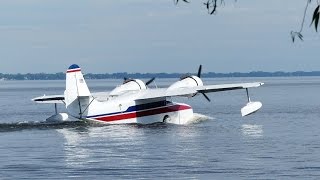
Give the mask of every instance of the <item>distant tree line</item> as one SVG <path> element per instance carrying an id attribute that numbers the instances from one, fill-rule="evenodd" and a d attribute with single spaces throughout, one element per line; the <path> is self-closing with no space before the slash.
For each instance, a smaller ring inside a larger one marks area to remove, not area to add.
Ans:
<path id="1" fill-rule="evenodd" d="M 273 72 L 254 71 L 247 73 L 238 72 L 228 73 L 217 73 L 213 72 L 203 73 L 202 76 L 204 78 L 212 78 L 235 77 L 285 77 L 306 76 L 320 76 L 320 71 L 316 71 L 306 72 L 302 71 L 290 72 L 281 72 L 283 71 Z M 94 74 L 90 73 L 83 76 L 87 79 L 113 79 L 134 78 L 138 78 L 140 79 L 156 77 L 157 78 L 179 78 L 185 75 L 184 73 L 128 73 L 122 72 L 124 73 L 116 73 Z M 0 73 L 0 80 L 65 80 L 65 73 L 60 72 L 60 73 L 49 74 L 45 73 L 38 73 L 30 74 L 32 73 L 23 74 L 17 73 L 19 74 L 4 74 Z"/>
<path id="2" fill-rule="evenodd" d="M 65 79 L 65 73 L 61 73 L 63 72 L 59 73 L 52 74 L 42 73 L 35 73 L 19 74 L 21 73 L 15 74 L 4 74 L 0 73 L 0 81 L 1 79 L 4 80 L 61 80 Z"/>

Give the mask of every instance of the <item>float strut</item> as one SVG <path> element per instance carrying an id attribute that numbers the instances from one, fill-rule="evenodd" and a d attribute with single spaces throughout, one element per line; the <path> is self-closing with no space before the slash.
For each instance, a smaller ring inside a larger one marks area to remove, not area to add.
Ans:
<path id="1" fill-rule="evenodd" d="M 55 112 L 56 116 L 58 113 L 57 108 L 57 104 L 55 102 Z"/>
<path id="2" fill-rule="evenodd" d="M 246 90 L 248 102 L 251 102 L 248 90 L 248 88 L 246 88 Z"/>

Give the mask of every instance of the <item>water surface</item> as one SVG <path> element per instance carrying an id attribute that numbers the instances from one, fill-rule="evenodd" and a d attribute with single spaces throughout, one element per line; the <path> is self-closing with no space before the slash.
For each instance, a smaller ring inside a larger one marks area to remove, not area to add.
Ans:
<path id="1" fill-rule="evenodd" d="M 188 125 L 153 124 L 149 125 L 94 125 L 82 122 L 78 122 L 58 124 L 48 124 L 44 120 L 54 113 L 54 105 L 35 104 L 29 99 L 46 94 L 62 94 L 65 86 L 64 81 L 0 81 L 0 179 L 139 179 L 270 179 L 320 179 L 320 143 L 319 139 L 320 127 L 320 105 L 318 93 L 320 89 L 320 77 L 297 78 L 225 78 L 203 79 L 206 84 L 260 81 L 266 82 L 265 86 L 251 89 L 252 100 L 262 101 L 263 105 L 262 109 L 251 116 L 243 118 L 240 114 L 240 109 L 246 102 L 245 90 L 214 93 L 208 95 L 213 101 L 208 103 L 203 97 L 199 96 L 192 99 L 174 98 L 173 100 L 190 104 L 200 116 L 204 115 L 209 117 Z M 122 80 L 88 80 L 91 91 L 101 91 L 110 90 Z M 161 87 L 169 85 L 175 79 L 157 79 L 156 84 Z M 59 111 L 64 111 L 63 107 L 59 105 Z"/>

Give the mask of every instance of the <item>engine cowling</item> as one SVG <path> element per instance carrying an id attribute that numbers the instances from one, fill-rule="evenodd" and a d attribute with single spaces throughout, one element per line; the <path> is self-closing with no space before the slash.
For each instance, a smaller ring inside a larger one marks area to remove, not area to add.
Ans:
<path id="1" fill-rule="evenodd" d="M 168 91 L 173 90 L 178 90 L 184 88 L 190 88 L 199 86 L 203 86 L 203 82 L 200 77 L 201 77 L 202 67 L 202 65 L 200 65 L 198 69 L 197 76 L 187 75 L 181 78 L 180 79 L 179 81 L 174 83 L 167 89 Z M 182 96 L 191 97 L 192 97 L 200 93 L 196 92 L 196 93 L 192 93 L 184 95 Z M 199 92 L 210 102 L 211 101 L 209 97 L 203 92 Z"/>
<path id="2" fill-rule="evenodd" d="M 199 77 L 195 76 L 187 76 L 180 79 L 180 80 L 172 84 L 168 89 L 169 90 L 173 90 L 181 88 L 195 87 L 199 86 L 203 86 L 203 82 L 202 81 Z"/>
<path id="3" fill-rule="evenodd" d="M 112 96 L 117 96 L 123 94 L 124 92 L 131 91 L 136 91 L 140 90 L 147 89 L 147 88 L 144 82 L 138 79 L 127 79 L 129 80 L 125 80 L 122 85 L 119 86 L 112 90 L 109 95 Z"/>

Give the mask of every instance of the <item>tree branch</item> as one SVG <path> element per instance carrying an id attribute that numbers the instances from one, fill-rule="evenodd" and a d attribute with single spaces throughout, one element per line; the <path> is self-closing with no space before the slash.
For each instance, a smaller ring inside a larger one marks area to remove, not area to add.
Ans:
<path id="1" fill-rule="evenodd" d="M 309 8 L 309 4 L 313 1 L 311 0 L 306 0 L 307 2 L 305 7 L 301 24 L 299 31 L 291 31 L 291 38 L 294 43 L 297 36 L 301 41 L 303 41 L 303 37 L 302 32 L 304 28 L 305 20 Z M 225 5 L 225 4 L 224 0 L 210 0 L 205 0 L 204 4 L 207 10 L 209 15 L 215 15 L 219 6 Z M 320 15 L 320 0 L 317 0 L 317 6 L 314 11 L 311 24 L 310 27 L 314 22 L 315 29 L 317 32 L 319 23 Z M 173 0 L 175 5 L 179 4 L 179 0 Z M 187 0 L 180 0 L 186 3 L 189 3 L 189 1 Z M 234 1 L 237 2 L 237 0 Z M 219 2 L 219 1 L 220 1 L 220 5 Z"/>

